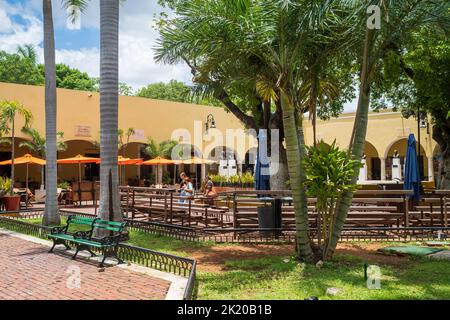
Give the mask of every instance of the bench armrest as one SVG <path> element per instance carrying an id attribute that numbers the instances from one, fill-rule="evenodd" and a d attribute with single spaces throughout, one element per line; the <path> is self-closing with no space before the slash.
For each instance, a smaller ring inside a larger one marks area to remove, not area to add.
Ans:
<path id="1" fill-rule="evenodd" d="M 103 245 L 118 245 L 122 238 L 122 235 L 120 234 L 115 236 L 110 236 L 104 237 L 99 239 L 99 242 Z"/>
<path id="2" fill-rule="evenodd" d="M 79 231 L 75 233 L 74 233 L 73 237 L 75 238 L 73 239 L 82 239 L 89 240 L 91 237 L 91 233 L 92 235 L 91 231 Z"/>
<path id="3" fill-rule="evenodd" d="M 51 230 L 51 234 L 66 234 L 68 229 L 68 225 L 60 227 L 53 227 Z"/>

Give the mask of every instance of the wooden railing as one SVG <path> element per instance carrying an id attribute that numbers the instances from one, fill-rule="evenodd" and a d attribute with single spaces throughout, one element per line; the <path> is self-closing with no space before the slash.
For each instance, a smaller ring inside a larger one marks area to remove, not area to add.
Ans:
<path id="1" fill-rule="evenodd" d="M 255 191 L 243 190 L 220 193 L 215 207 L 210 207 L 201 203 L 203 197 L 180 197 L 175 189 L 163 189 L 136 187 L 121 187 L 121 193 L 122 207 L 128 218 L 135 219 L 138 214 L 145 214 L 150 222 L 155 217 L 157 221 L 172 224 L 179 224 L 190 227 L 201 223 L 203 228 L 216 227 L 221 228 L 258 227 L 258 207 L 264 206 L 264 198 L 278 199 L 283 201 L 282 212 L 284 227 L 294 226 L 295 221 L 294 210 L 292 204 L 291 191 L 287 190 L 275 191 Z M 450 191 L 437 191 L 423 194 L 421 203 L 415 203 L 410 199 L 413 194 L 412 190 L 360 190 L 355 193 L 349 213 L 348 225 L 357 227 L 366 225 L 406 227 L 423 226 L 427 224 L 434 225 L 448 226 L 448 211 Z M 310 214 L 310 222 L 313 226 L 316 218 L 315 205 L 317 199 L 309 198 L 308 203 Z"/>

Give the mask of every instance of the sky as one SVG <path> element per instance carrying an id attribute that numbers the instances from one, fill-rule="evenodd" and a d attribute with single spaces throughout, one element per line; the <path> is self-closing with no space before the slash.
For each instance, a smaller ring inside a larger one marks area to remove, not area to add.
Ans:
<path id="1" fill-rule="evenodd" d="M 153 82 L 167 82 L 174 79 L 187 83 L 191 83 L 191 73 L 185 65 L 165 65 L 154 62 L 154 57 L 153 47 L 158 36 L 157 32 L 152 27 L 154 16 L 163 10 L 158 4 L 156 0 L 128 0 L 123 2 L 120 9 L 119 52 L 119 73 L 120 81 L 130 85 L 136 90 Z M 56 63 L 64 63 L 87 73 L 93 77 L 99 77 L 99 0 L 91 0 L 87 9 L 82 15 L 78 26 L 68 23 L 67 14 L 61 4 L 62 0 L 52 0 L 55 31 L 56 51 Z M 43 62 L 42 0 L 0 0 L 0 49 L 12 53 L 16 51 L 19 45 L 32 44 L 37 50 L 40 64 Z M 355 110 L 355 101 L 344 106 L 346 111 Z"/>
<path id="2" fill-rule="evenodd" d="M 182 64 L 173 66 L 157 64 L 153 59 L 153 52 L 152 48 L 158 35 L 152 27 L 154 15 L 162 11 L 156 0 L 127 0 L 120 6 L 120 32 L 119 36 L 120 50 L 119 72 L 121 81 L 129 84 L 135 89 L 156 82 L 166 82 L 172 79 L 190 83 L 191 75 L 188 68 Z M 61 0 L 52 0 L 55 30 L 56 52 L 57 63 L 63 63 L 81 70 L 94 77 L 99 77 L 99 0 L 91 0 L 88 9 L 81 16 L 79 29 L 68 23 L 66 11 L 61 7 Z M 30 44 L 34 45 L 38 52 L 41 63 L 43 59 L 42 0 L 0 0 L 0 50 L 14 53 L 19 45 Z"/>

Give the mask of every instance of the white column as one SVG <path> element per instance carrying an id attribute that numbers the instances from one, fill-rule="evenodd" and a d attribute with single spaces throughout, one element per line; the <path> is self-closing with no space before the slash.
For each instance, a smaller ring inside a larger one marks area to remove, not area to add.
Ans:
<path id="1" fill-rule="evenodd" d="M 380 168 L 381 166 L 380 170 L 381 180 L 384 181 L 386 180 L 386 159 L 384 158 L 380 158 Z"/>
<path id="2" fill-rule="evenodd" d="M 434 180 L 434 171 L 433 160 L 433 156 L 429 156 L 431 157 L 428 157 L 428 181 L 433 182 Z"/>
<path id="3" fill-rule="evenodd" d="M 201 182 L 203 182 L 205 180 L 206 176 L 206 164 L 202 164 L 201 167 Z"/>
<path id="4" fill-rule="evenodd" d="M 366 159 L 362 159 L 362 161 L 361 161 L 363 166 L 360 168 L 359 177 L 359 181 L 362 182 L 367 181 L 367 161 Z"/>

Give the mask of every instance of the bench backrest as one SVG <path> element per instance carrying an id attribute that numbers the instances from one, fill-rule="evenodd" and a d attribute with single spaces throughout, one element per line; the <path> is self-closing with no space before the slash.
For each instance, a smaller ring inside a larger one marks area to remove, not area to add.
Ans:
<path id="1" fill-rule="evenodd" d="M 81 216 L 72 215 L 68 217 L 67 224 L 74 224 L 90 226 L 92 227 L 92 226 L 97 218 L 95 218 L 85 217 Z"/>
<path id="2" fill-rule="evenodd" d="M 93 225 L 94 228 L 106 230 L 118 233 L 121 234 L 124 229 L 125 228 L 127 223 L 125 222 L 105 221 L 107 220 L 96 219 Z"/>

